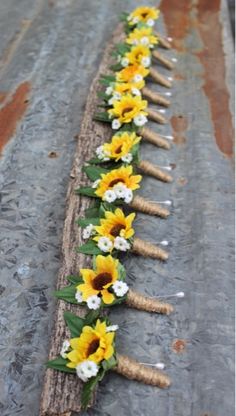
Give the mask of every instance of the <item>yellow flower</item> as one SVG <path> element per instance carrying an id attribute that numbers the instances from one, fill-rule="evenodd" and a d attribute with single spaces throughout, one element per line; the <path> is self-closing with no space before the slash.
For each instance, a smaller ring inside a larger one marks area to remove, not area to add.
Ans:
<path id="1" fill-rule="evenodd" d="M 158 39 L 156 35 L 154 37 L 152 29 L 149 27 L 143 27 L 141 28 L 137 28 L 132 31 L 129 35 L 126 40 L 126 44 L 127 43 L 131 45 L 136 45 L 141 44 L 150 47 L 158 43 Z"/>
<path id="2" fill-rule="evenodd" d="M 135 89 L 139 90 L 143 88 L 145 84 L 144 80 L 143 79 L 138 82 L 134 82 L 116 83 L 114 86 L 114 92 L 117 92 L 122 95 L 128 93 L 133 94 L 133 89 Z"/>
<path id="3" fill-rule="evenodd" d="M 100 236 L 107 236 L 110 240 L 114 241 L 116 237 L 120 236 L 126 239 L 130 239 L 134 234 L 134 230 L 132 227 L 132 223 L 135 217 L 135 213 L 132 213 L 126 217 L 121 209 L 117 208 L 114 213 L 107 211 L 105 213 L 105 218 L 100 221 L 101 226 L 96 226 L 95 229 L 99 235 L 94 238 L 95 242 L 99 240 Z"/>
<path id="4" fill-rule="evenodd" d="M 115 297 L 112 293 L 111 294 L 108 290 L 118 278 L 118 268 L 119 260 L 115 259 L 110 255 L 106 257 L 107 256 L 98 255 L 96 258 L 96 265 L 95 270 L 89 269 L 81 269 L 80 273 L 85 283 L 77 285 L 77 289 L 82 292 L 82 298 L 84 302 L 91 296 L 96 295 L 101 295 L 102 299 L 105 304 L 110 304 L 114 301 Z"/>
<path id="5" fill-rule="evenodd" d="M 99 197 L 103 198 L 104 195 L 107 190 L 111 190 L 114 186 L 118 184 L 122 184 L 132 191 L 138 189 L 140 186 L 137 184 L 141 181 L 142 177 L 141 175 L 133 175 L 133 167 L 131 166 L 127 166 L 125 167 L 123 166 L 119 168 L 111 170 L 109 173 L 105 174 L 101 174 L 101 179 L 95 192 L 95 194 Z"/>
<path id="6" fill-rule="evenodd" d="M 125 56 L 129 61 L 129 63 L 134 64 L 140 64 L 146 67 L 150 66 L 151 61 L 150 58 L 151 52 L 150 54 L 150 49 L 146 46 L 140 44 L 136 46 L 133 46 L 130 51 L 125 54 Z"/>
<path id="7" fill-rule="evenodd" d="M 117 81 L 122 82 L 136 82 L 134 78 L 138 76 L 137 75 L 142 78 L 141 79 L 146 77 L 149 73 L 149 70 L 143 67 L 142 65 L 134 64 L 135 65 L 130 65 L 126 67 L 120 71 L 116 73 L 116 77 Z"/>
<path id="8" fill-rule="evenodd" d="M 101 322 L 98 318 L 95 328 L 88 326 L 84 326 L 80 337 L 70 339 L 70 344 L 72 351 L 67 354 L 67 358 L 71 362 L 67 363 L 67 367 L 72 368 L 76 368 L 77 365 L 86 360 L 90 360 L 98 364 L 102 361 L 110 359 L 114 353 L 113 342 L 115 334 L 114 332 L 106 332 L 106 322 Z"/>
<path id="9" fill-rule="evenodd" d="M 130 153 L 134 145 L 140 142 L 141 138 L 137 136 L 134 132 L 125 132 L 119 135 L 114 135 L 109 143 L 104 143 L 103 148 L 105 153 L 110 155 L 108 156 L 112 159 L 115 159 L 116 162 L 120 160 L 123 156 L 125 156 L 129 153 Z"/>
<path id="10" fill-rule="evenodd" d="M 146 109 L 147 105 L 147 101 L 142 99 L 140 96 L 133 96 L 129 94 L 122 96 L 120 100 L 114 100 L 113 103 L 113 108 L 107 111 L 114 118 L 118 119 L 120 123 L 130 123 L 136 116 L 141 115 L 147 116 L 148 113 L 143 111 Z"/>
<path id="11" fill-rule="evenodd" d="M 143 6 L 145 7 L 139 7 L 137 8 L 129 15 L 128 20 L 130 25 L 134 25 L 140 22 L 149 24 L 149 22 L 158 19 L 160 12 L 159 10 L 153 7 L 149 7 Z"/>

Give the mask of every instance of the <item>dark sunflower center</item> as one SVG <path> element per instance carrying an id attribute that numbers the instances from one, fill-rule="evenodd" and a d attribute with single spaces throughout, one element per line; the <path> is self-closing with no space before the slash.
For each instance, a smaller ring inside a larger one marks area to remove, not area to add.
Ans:
<path id="1" fill-rule="evenodd" d="M 133 107 L 129 106 L 131 107 L 128 107 L 124 108 L 122 112 L 122 116 L 123 116 L 127 113 L 133 110 Z"/>
<path id="2" fill-rule="evenodd" d="M 110 234 L 115 237 L 119 236 L 121 230 L 125 229 L 125 226 L 122 224 L 118 224 L 114 225 L 110 231 Z"/>
<path id="3" fill-rule="evenodd" d="M 115 151 L 116 154 L 119 154 L 120 153 L 122 149 L 122 145 L 120 145 Z"/>
<path id="4" fill-rule="evenodd" d="M 97 350 L 99 346 L 99 339 L 94 339 L 90 344 L 87 351 L 87 356 L 91 356 L 90 355 L 95 353 Z"/>
<path id="5" fill-rule="evenodd" d="M 148 13 L 146 12 L 145 12 L 141 14 L 144 19 L 147 17 Z"/>
<path id="6" fill-rule="evenodd" d="M 94 279 L 92 283 L 92 285 L 95 290 L 99 290 L 99 291 L 103 289 L 108 283 L 112 282 L 112 277 L 110 273 L 108 273 L 104 272 L 97 275 Z"/>
<path id="7" fill-rule="evenodd" d="M 125 183 L 126 182 L 122 179 L 118 178 L 119 179 L 114 179 L 114 180 L 110 182 L 109 186 L 112 187 L 117 184 L 121 182 L 121 183 Z"/>

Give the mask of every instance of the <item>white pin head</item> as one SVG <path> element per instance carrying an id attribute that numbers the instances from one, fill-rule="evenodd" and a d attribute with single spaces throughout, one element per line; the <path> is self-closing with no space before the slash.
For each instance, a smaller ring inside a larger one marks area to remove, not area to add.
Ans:
<path id="1" fill-rule="evenodd" d="M 172 93 L 170 92 L 165 92 L 165 95 L 168 96 L 172 96 Z"/>
<path id="2" fill-rule="evenodd" d="M 167 40 L 170 42 L 174 41 L 173 40 L 173 38 L 171 37 L 167 37 Z"/>
<path id="3" fill-rule="evenodd" d="M 178 61 L 177 58 L 173 58 L 175 57 L 171 58 L 172 62 L 177 62 Z"/>
<path id="4" fill-rule="evenodd" d="M 168 77 L 166 78 L 170 81 L 173 81 L 173 77 Z"/>
<path id="5" fill-rule="evenodd" d="M 166 114 L 166 110 L 164 109 L 159 109 L 159 112 L 164 114 L 165 112 Z"/>
<path id="6" fill-rule="evenodd" d="M 163 240 L 159 243 L 164 246 L 168 246 L 169 244 L 170 243 L 166 240 Z"/>
<path id="7" fill-rule="evenodd" d="M 178 292 L 177 294 L 176 292 L 176 297 L 181 298 L 185 297 L 185 293 L 183 292 Z"/>
<path id="8" fill-rule="evenodd" d="M 161 362 L 160 362 L 158 363 L 157 363 L 153 366 L 155 366 L 155 368 L 162 370 L 165 368 L 165 364 Z"/>

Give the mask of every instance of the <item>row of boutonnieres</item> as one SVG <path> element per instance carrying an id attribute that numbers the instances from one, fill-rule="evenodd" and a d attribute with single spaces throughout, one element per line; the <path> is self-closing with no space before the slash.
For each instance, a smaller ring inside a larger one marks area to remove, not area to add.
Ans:
<path id="1" fill-rule="evenodd" d="M 146 161 L 139 161 L 139 148 L 141 139 L 145 138 L 158 146 L 169 148 L 169 143 L 152 131 L 144 127 L 148 117 L 160 122 L 166 122 L 158 113 L 147 107 L 147 101 L 142 99 L 142 94 L 154 102 L 168 106 L 168 101 L 145 87 L 145 77 L 151 74 L 155 80 L 161 83 L 162 76 L 153 76 L 157 72 L 150 68 L 152 55 L 170 69 L 173 64 L 153 49 L 159 42 L 162 46 L 169 47 L 169 42 L 153 33 L 153 25 L 159 14 L 155 8 L 139 7 L 130 14 L 123 15 L 126 35 L 123 43 L 117 45 L 114 55 L 119 62 L 111 68 L 116 74 L 102 77 L 101 83 L 106 86 L 105 92 L 100 92 L 99 96 L 104 100 L 104 112 L 96 115 L 96 119 L 112 123 L 112 130 L 117 130 L 109 142 L 96 149 L 96 156 L 83 168 L 89 179 L 93 182 L 91 186 L 80 188 L 77 193 L 95 198 L 95 204 L 86 211 L 86 217 L 77 221 L 83 229 L 83 238 L 89 240 L 77 250 L 85 254 L 93 255 L 93 264 L 91 269 L 80 269 L 78 276 L 68 276 L 69 285 L 56 292 L 57 297 L 71 303 L 87 306 L 90 311 L 84 319 L 78 317 L 69 312 L 65 312 L 65 319 L 71 333 L 71 339 L 64 341 L 59 358 L 48 362 L 48 367 L 75 374 L 84 382 L 82 397 L 82 407 L 87 407 L 96 384 L 103 378 L 106 371 L 112 369 L 131 379 L 139 380 L 145 383 L 163 387 L 169 386 L 170 382 L 169 378 L 157 369 L 145 366 L 127 357 L 117 355 L 115 347 L 115 336 L 118 326 L 110 323 L 108 318 L 101 317 L 102 308 L 112 306 L 123 302 L 134 308 L 166 314 L 173 312 L 173 307 L 154 298 L 148 298 L 130 289 L 126 282 L 126 270 L 117 257 L 121 254 L 130 250 L 140 255 L 166 260 L 169 256 L 166 251 L 134 236 L 135 232 L 132 226 L 135 216 L 133 212 L 126 214 L 121 207 L 128 206 L 136 210 L 165 218 L 169 215 L 169 211 L 157 204 L 152 203 L 138 196 L 134 196 L 133 192 L 140 187 L 142 176 L 135 173 L 137 169 L 166 182 L 171 182 L 171 176 Z M 165 85 L 170 88 L 170 80 Z"/>

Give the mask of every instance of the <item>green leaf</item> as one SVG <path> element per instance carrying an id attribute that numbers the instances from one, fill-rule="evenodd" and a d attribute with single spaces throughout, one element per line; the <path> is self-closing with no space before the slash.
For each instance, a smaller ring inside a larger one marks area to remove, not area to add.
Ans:
<path id="1" fill-rule="evenodd" d="M 94 206 L 85 210 L 86 219 L 87 218 L 99 217 L 99 214 L 100 204 L 99 207 Z"/>
<path id="2" fill-rule="evenodd" d="M 95 165 L 98 164 L 104 163 L 103 160 L 100 159 L 96 157 L 92 158 L 88 161 L 88 163 L 93 165 L 94 163 Z"/>
<path id="3" fill-rule="evenodd" d="M 108 170 L 99 166 L 90 165 L 88 166 L 84 166 L 82 170 L 84 171 L 89 178 L 90 180 L 95 181 L 101 178 L 101 174 L 109 172 L 107 171 Z"/>
<path id="4" fill-rule="evenodd" d="M 73 304 L 78 304 L 78 303 L 75 297 L 76 291 L 76 285 L 69 285 L 60 290 L 54 292 L 54 296 L 55 296 L 60 299 Z"/>
<path id="5" fill-rule="evenodd" d="M 101 250 L 98 248 L 96 243 L 92 240 L 91 240 L 77 248 L 76 251 L 84 254 L 91 255 L 95 255 L 102 254 Z"/>
<path id="6" fill-rule="evenodd" d="M 75 315 L 68 311 L 64 312 L 64 318 L 69 329 L 71 333 L 71 336 L 72 338 L 79 337 L 82 331 L 84 324 L 84 319 L 81 318 Z"/>
<path id="7" fill-rule="evenodd" d="M 129 14 L 125 12 L 122 12 L 119 17 L 120 20 L 124 22 L 127 22 L 127 17 L 128 19 Z"/>
<path id="8" fill-rule="evenodd" d="M 99 318 L 100 310 L 98 309 L 96 310 L 92 310 L 89 312 L 87 314 L 84 319 L 85 326 L 86 325 L 91 325 Z"/>
<path id="9" fill-rule="evenodd" d="M 103 112 L 99 113 L 95 113 L 94 117 L 92 118 L 96 121 L 100 121 L 104 122 L 111 123 L 111 120 L 109 118 L 107 113 L 106 112 Z"/>
<path id="10" fill-rule="evenodd" d="M 91 218 L 80 218 L 77 220 L 76 221 L 77 224 L 82 227 L 85 227 L 91 224 L 94 225 L 99 225 L 100 223 L 100 218 L 95 218 L 89 217 Z"/>
<path id="11" fill-rule="evenodd" d="M 98 373 L 96 377 L 91 378 L 89 381 L 84 384 L 81 396 L 81 399 L 82 409 L 86 409 L 90 401 L 94 390 L 96 386 L 103 378 L 105 374 L 105 370 L 102 368 L 101 368 Z"/>
<path id="12" fill-rule="evenodd" d="M 56 370 L 68 373 L 76 374 L 76 370 L 68 367 L 66 365 L 68 361 L 65 359 L 61 357 L 58 357 L 58 358 L 51 360 L 46 363 L 47 368 L 51 368 Z"/>
<path id="13" fill-rule="evenodd" d="M 116 77 L 113 75 L 108 75 L 102 74 L 100 79 L 106 80 L 110 82 L 108 83 L 114 82 L 116 81 Z"/>
<path id="14" fill-rule="evenodd" d="M 119 280 L 125 281 L 126 279 L 126 271 L 124 266 L 119 262 L 118 266 Z"/>
<path id="15" fill-rule="evenodd" d="M 68 275 L 70 276 L 66 276 L 67 280 L 73 284 L 78 285 L 76 284 L 82 283 L 82 281 L 81 277 L 72 275 Z"/>
<path id="16" fill-rule="evenodd" d="M 117 361 L 114 355 L 108 360 L 103 360 L 102 362 L 102 366 L 105 371 L 107 371 L 113 368 L 117 365 Z"/>
<path id="17" fill-rule="evenodd" d="M 78 194 L 91 197 L 97 197 L 97 195 L 95 193 L 95 189 L 94 189 L 90 187 L 81 187 L 77 189 L 76 188 L 75 193 Z"/>
<path id="18" fill-rule="evenodd" d="M 119 63 L 116 64 L 111 66 L 110 65 L 110 69 L 115 72 L 119 71 L 123 69 L 122 65 Z"/>

